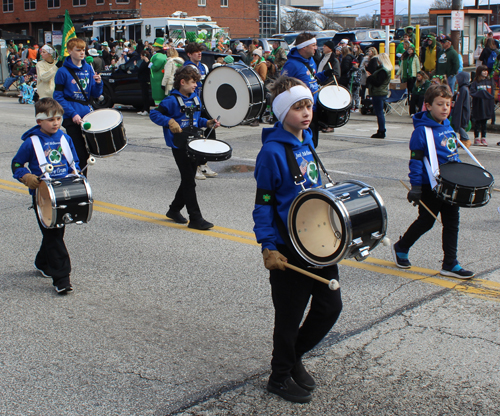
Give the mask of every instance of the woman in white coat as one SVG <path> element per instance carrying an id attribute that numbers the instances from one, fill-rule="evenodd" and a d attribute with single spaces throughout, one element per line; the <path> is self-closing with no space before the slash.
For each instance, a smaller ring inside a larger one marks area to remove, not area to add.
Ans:
<path id="1" fill-rule="evenodd" d="M 54 79 L 58 69 L 56 65 L 55 55 L 55 51 L 50 45 L 44 45 L 40 50 L 41 60 L 36 64 L 37 82 L 37 92 L 40 99 L 47 97 L 52 98 L 55 87 Z"/>
<path id="2" fill-rule="evenodd" d="M 174 79 L 174 75 L 177 69 L 183 66 L 184 61 L 179 55 L 175 47 L 170 47 L 167 50 L 167 61 L 164 68 L 164 75 L 162 80 L 162 84 L 165 88 L 165 95 L 168 96 L 173 87 Z"/>

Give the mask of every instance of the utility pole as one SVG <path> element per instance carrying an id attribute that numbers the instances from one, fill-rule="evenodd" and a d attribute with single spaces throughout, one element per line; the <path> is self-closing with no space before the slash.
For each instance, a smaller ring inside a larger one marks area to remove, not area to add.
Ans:
<path id="1" fill-rule="evenodd" d="M 408 0 L 408 26 L 409 26 L 413 25 L 411 23 L 411 0 Z"/>
<path id="2" fill-rule="evenodd" d="M 459 47 L 460 35 L 460 31 L 451 31 L 450 35 L 452 42 L 452 44 L 457 53 L 460 53 Z M 462 10 L 462 0 L 452 0 L 452 10 Z"/>

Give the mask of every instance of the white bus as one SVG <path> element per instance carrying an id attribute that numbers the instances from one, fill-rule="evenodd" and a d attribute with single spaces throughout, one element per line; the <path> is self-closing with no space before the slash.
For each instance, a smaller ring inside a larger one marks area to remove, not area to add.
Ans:
<path id="1" fill-rule="evenodd" d="M 116 20 L 95 20 L 92 25 L 84 26 L 88 29 L 92 29 L 92 37 L 98 37 L 100 42 L 110 40 L 110 38 L 117 39 L 132 39 L 136 41 L 140 39 L 144 42 L 154 43 L 155 39 L 159 37 L 167 39 L 172 38 L 176 44 L 180 42 L 185 42 L 186 38 L 186 32 L 193 32 L 197 35 L 202 32 L 213 38 L 215 34 L 223 30 L 207 16 L 196 16 L 192 17 L 169 17 L 143 18 Z"/>

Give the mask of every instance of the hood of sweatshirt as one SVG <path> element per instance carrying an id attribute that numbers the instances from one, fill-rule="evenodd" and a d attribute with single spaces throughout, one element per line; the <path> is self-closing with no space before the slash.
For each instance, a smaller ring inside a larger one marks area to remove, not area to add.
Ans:
<path id="1" fill-rule="evenodd" d="M 37 125 L 31 128 L 22 135 L 21 140 L 25 141 L 28 138 L 34 135 L 38 136 L 42 142 L 43 142 L 49 139 L 53 139 L 60 140 L 60 139 L 63 134 L 62 130 L 58 130 L 57 132 L 50 136 L 46 134 L 41 131 L 41 126 Z"/>
<path id="2" fill-rule="evenodd" d="M 458 84 L 459 88 L 463 86 L 466 86 L 470 84 L 470 73 L 461 71 L 463 72 L 459 72 L 456 77 L 456 81 Z"/>
<path id="3" fill-rule="evenodd" d="M 269 143 L 274 142 L 292 145 L 292 149 L 300 148 L 305 145 L 309 145 L 313 146 L 312 135 L 312 130 L 309 128 L 303 131 L 303 141 L 301 142 L 291 133 L 285 130 L 282 125 L 281 122 L 277 122 L 272 128 L 264 128 L 262 131 L 262 145 Z"/>

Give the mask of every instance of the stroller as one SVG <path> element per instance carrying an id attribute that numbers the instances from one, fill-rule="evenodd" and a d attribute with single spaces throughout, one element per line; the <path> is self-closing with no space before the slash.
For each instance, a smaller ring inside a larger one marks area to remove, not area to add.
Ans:
<path id="1" fill-rule="evenodd" d="M 19 103 L 22 104 L 34 104 L 35 102 L 35 96 L 36 88 L 35 88 L 31 85 L 25 82 L 19 86 L 18 89 L 20 92 L 19 99 Z"/>

